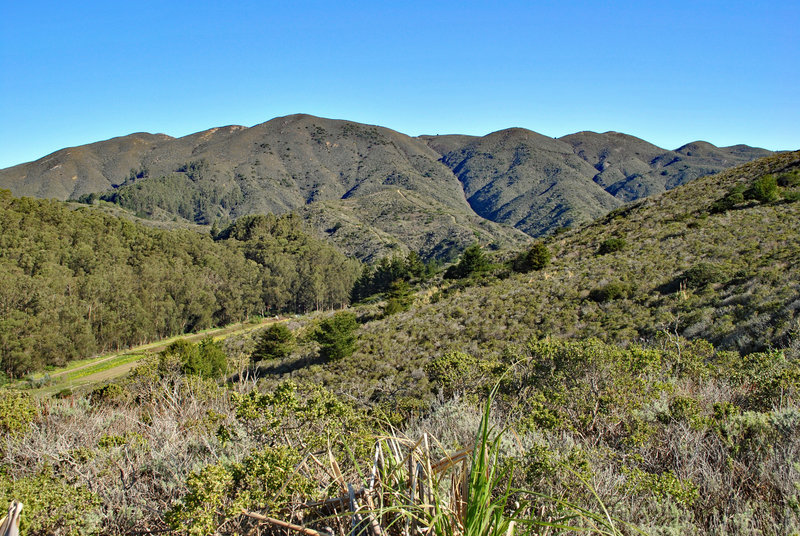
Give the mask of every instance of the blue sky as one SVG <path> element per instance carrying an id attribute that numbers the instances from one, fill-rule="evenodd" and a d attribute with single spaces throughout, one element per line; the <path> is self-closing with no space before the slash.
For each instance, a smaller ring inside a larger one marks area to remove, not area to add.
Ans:
<path id="1" fill-rule="evenodd" d="M 382 125 L 411 135 L 457 133 L 481 135 L 515 125 L 555 137 L 582 130 L 626 132 L 670 149 L 700 138 L 720 146 L 741 143 L 773 149 L 800 149 L 800 1 L 736 2 L 670 1 L 591 2 L 587 1 L 507 2 L 442 1 L 374 2 L 335 1 L 171 2 L 51 2 L 7 0 L 0 2 L 0 168 L 39 158 L 57 149 L 141 131 L 181 135 L 228 124 L 253 125 L 278 116 L 299 112 Z"/>

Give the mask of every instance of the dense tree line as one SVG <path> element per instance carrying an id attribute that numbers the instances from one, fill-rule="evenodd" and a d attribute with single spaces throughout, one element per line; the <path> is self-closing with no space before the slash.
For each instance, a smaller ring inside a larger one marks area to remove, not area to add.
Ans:
<path id="1" fill-rule="evenodd" d="M 91 208 L 72 209 L 64 203 L 12 197 L 9 191 L 0 190 L 0 372 L 13 377 L 105 350 L 124 347 L 168 336 L 247 319 L 250 315 L 337 307 L 347 303 L 359 267 L 328 245 L 305 234 L 297 217 L 251 216 L 221 231 L 215 240 L 190 230 L 159 230 L 105 214 Z"/>

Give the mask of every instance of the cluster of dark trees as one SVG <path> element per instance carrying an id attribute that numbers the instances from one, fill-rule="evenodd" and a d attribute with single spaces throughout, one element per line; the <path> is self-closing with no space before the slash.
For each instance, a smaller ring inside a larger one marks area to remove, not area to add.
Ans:
<path id="1" fill-rule="evenodd" d="M 251 316 L 339 307 L 348 303 L 352 287 L 359 273 L 359 264 L 343 256 L 327 244 L 304 233 L 299 217 L 255 216 L 242 218 L 213 238 L 190 230 L 160 230 L 108 215 L 89 207 L 75 209 L 62 202 L 12 197 L 9 191 L 0 190 L 0 373 L 14 377 L 103 351 L 247 319 Z"/>
<path id="2" fill-rule="evenodd" d="M 405 258 L 398 256 L 384 258 L 374 265 L 365 265 L 359 277 L 355 282 L 352 293 L 352 300 L 356 302 L 377 294 L 382 294 L 390 291 L 392 285 L 401 282 L 409 283 L 413 280 L 424 280 L 432 276 L 438 268 L 432 263 L 425 264 L 416 252 L 410 251 Z"/>

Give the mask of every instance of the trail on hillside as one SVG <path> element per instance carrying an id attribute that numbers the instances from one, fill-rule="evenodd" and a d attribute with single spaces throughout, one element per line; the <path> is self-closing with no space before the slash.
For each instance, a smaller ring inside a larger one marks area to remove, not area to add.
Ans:
<path id="1" fill-rule="evenodd" d="M 54 380 L 77 371 L 94 366 L 127 354 L 143 353 L 142 357 L 134 361 L 123 363 L 118 366 L 107 369 L 78 378 L 66 385 L 60 384 L 56 386 L 60 388 L 83 385 L 105 381 L 122 376 L 138 365 L 147 353 L 156 353 L 163 350 L 174 341 L 181 338 L 191 342 L 195 342 L 209 336 L 216 338 L 222 338 L 251 331 L 272 323 L 283 321 L 285 317 L 276 318 L 272 317 L 255 324 L 242 322 L 231 326 L 209 330 L 202 333 L 184 335 L 135 347 L 91 361 L 78 367 L 58 372 L 49 376 Z"/>

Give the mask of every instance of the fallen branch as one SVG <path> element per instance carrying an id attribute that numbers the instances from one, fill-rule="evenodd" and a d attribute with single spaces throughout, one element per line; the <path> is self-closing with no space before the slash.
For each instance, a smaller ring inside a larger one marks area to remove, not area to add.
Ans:
<path id="1" fill-rule="evenodd" d="M 242 509 L 242 514 L 248 517 L 283 528 L 299 532 L 308 536 L 327 536 L 326 533 L 321 533 L 312 529 L 286 522 Z"/>

